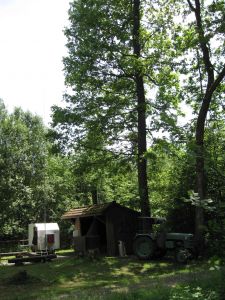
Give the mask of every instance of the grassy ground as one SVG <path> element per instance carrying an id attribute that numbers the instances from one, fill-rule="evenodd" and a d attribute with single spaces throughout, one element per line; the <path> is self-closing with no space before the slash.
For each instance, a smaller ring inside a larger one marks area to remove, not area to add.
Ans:
<path id="1" fill-rule="evenodd" d="M 8 300 L 17 299 L 96 299 L 125 299 L 129 300 L 134 299 L 164 300 L 173 299 L 223 299 L 219 295 L 221 295 L 222 269 L 211 267 L 208 262 L 193 262 L 185 266 L 178 265 L 169 259 L 158 261 L 140 261 L 133 257 L 125 258 L 100 258 L 95 260 L 91 260 L 87 258 L 76 258 L 69 252 L 65 252 L 63 257 L 50 262 L 22 265 L 24 266 L 4 265 L 0 265 L 0 299 Z M 188 296 L 193 294 L 193 298 L 178 297 L 180 292 L 184 293 L 185 289 Z M 217 292 L 217 298 L 212 295 L 210 296 L 211 291 Z M 194 297 L 198 294 L 205 294 L 201 297 Z"/>

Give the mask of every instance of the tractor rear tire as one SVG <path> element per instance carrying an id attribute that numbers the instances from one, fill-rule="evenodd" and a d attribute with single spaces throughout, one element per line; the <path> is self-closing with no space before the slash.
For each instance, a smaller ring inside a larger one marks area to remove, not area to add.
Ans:
<path id="1" fill-rule="evenodd" d="M 134 249 L 134 253 L 139 259 L 144 260 L 150 259 L 153 257 L 155 252 L 156 246 L 155 242 L 149 236 L 143 235 L 144 236 L 139 236 L 135 238 L 133 246 Z"/>

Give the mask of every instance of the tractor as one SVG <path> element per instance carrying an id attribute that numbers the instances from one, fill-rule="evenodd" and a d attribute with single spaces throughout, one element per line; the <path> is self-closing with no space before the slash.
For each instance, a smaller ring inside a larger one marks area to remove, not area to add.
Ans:
<path id="1" fill-rule="evenodd" d="M 159 258 L 163 257 L 167 252 L 173 253 L 175 260 L 179 263 L 186 263 L 188 259 L 192 258 L 197 257 L 197 252 L 194 245 L 194 238 L 193 234 L 187 233 L 167 233 L 165 229 L 166 219 L 162 218 L 140 217 L 138 220 L 138 229 L 133 243 L 134 253 L 138 258 L 143 260 Z"/>

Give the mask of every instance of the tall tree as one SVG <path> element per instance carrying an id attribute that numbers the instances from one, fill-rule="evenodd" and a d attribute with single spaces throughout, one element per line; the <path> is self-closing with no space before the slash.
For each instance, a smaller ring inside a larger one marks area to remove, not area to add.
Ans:
<path id="1" fill-rule="evenodd" d="M 215 94 L 225 76 L 225 65 L 222 58 L 224 54 L 224 46 L 220 44 L 220 39 L 224 37 L 225 32 L 224 28 L 225 6 L 223 1 L 210 1 L 207 6 L 204 1 L 194 0 L 196 1 L 187 0 L 191 11 L 195 14 L 195 21 L 196 39 L 199 46 L 199 50 L 201 53 L 200 61 L 198 62 L 199 66 L 201 90 L 201 99 L 200 106 L 197 118 L 195 137 L 196 147 L 196 164 L 197 186 L 197 190 L 200 200 L 205 200 L 207 192 L 205 175 L 204 158 L 204 144 L 205 128 L 207 116 L 212 101 L 215 101 Z M 204 215 L 202 207 L 196 207 L 196 240 L 199 245 L 203 245 L 204 221 Z M 217 40 L 217 46 L 213 45 Z"/>
<path id="2" fill-rule="evenodd" d="M 140 202 L 141 211 L 145 215 L 150 215 L 147 180 L 147 161 L 145 156 L 147 146 L 146 137 L 147 133 L 146 126 L 146 119 L 151 111 L 161 110 L 162 115 L 162 107 L 167 110 L 170 106 L 170 99 L 178 99 L 171 95 L 164 98 L 162 106 L 158 102 L 157 110 L 152 104 L 149 95 L 147 100 L 146 96 L 156 82 L 163 84 L 167 76 L 167 81 L 174 80 L 171 70 L 166 64 L 162 64 L 163 53 L 168 52 L 169 41 L 165 37 L 165 30 L 166 26 L 162 25 L 162 18 L 155 14 L 151 21 L 154 25 L 151 32 L 149 25 L 144 27 L 144 23 L 149 24 L 148 15 L 152 4 L 156 5 L 158 12 L 161 1 L 155 1 L 149 5 L 147 1 L 131 0 L 96 1 L 92 0 L 85 1 L 79 0 L 72 2 L 69 12 L 70 26 L 65 31 L 68 40 L 67 47 L 70 54 L 64 59 L 66 83 L 72 91 L 64 96 L 68 106 L 64 109 L 54 106 L 54 125 L 61 127 L 61 132 L 65 133 L 77 143 L 85 147 L 86 137 L 93 135 L 102 137 L 103 142 L 101 147 L 119 153 L 137 155 L 137 162 Z"/>
<path id="3" fill-rule="evenodd" d="M 138 167 L 139 189 L 142 214 L 149 215 L 149 205 L 145 154 L 146 150 L 146 118 L 145 114 L 146 108 L 143 76 L 138 61 L 141 55 L 140 32 L 140 2 L 135 0 L 131 2 L 126 0 L 121 1 L 116 0 L 108 2 L 102 1 L 74 1 L 69 12 L 72 27 L 66 30 L 66 34 L 69 41 L 67 45 L 69 50 L 69 56 L 64 59 L 66 74 L 66 83 L 74 89 L 74 93 L 71 97 L 67 93 L 66 98 L 73 106 L 66 110 L 75 127 L 76 132 L 83 142 L 82 136 L 103 136 L 103 140 L 107 140 L 106 144 L 116 144 L 121 152 L 122 146 L 129 143 L 129 137 L 132 132 L 134 136 L 138 135 L 137 139 L 138 147 L 138 157 L 137 161 Z M 60 111 L 58 107 L 55 111 L 55 120 Z M 132 128 L 134 125 L 138 130 Z"/>
<path id="4" fill-rule="evenodd" d="M 146 128 L 146 104 L 144 82 L 144 77 L 141 69 L 136 68 L 135 72 L 134 77 L 136 88 L 137 101 L 138 123 L 138 176 L 139 190 L 141 209 L 143 215 L 150 215 L 150 209 L 148 197 L 147 169 L 147 164 L 146 153 L 147 149 Z M 134 0 L 133 3 L 133 52 L 136 59 L 141 59 L 141 42 L 140 38 L 141 18 L 141 13 L 140 0 Z"/>

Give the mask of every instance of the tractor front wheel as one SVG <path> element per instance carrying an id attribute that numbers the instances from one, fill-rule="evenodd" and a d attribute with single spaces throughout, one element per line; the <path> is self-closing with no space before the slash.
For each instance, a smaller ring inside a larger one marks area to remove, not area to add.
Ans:
<path id="1" fill-rule="evenodd" d="M 190 253 L 187 249 L 183 248 L 177 248 L 175 251 L 175 258 L 176 262 L 183 264 L 187 263 L 188 258 L 190 257 Z"/>
<path id="2" fill-rule="evenodd" d="M 156 246 L 154 241 L 148 236 L 139 236 L 135 238 L 133 246 L 134 246 L 134 253 L 139 259 L 146 260 L 152 258 L 154 255 Z"/>

